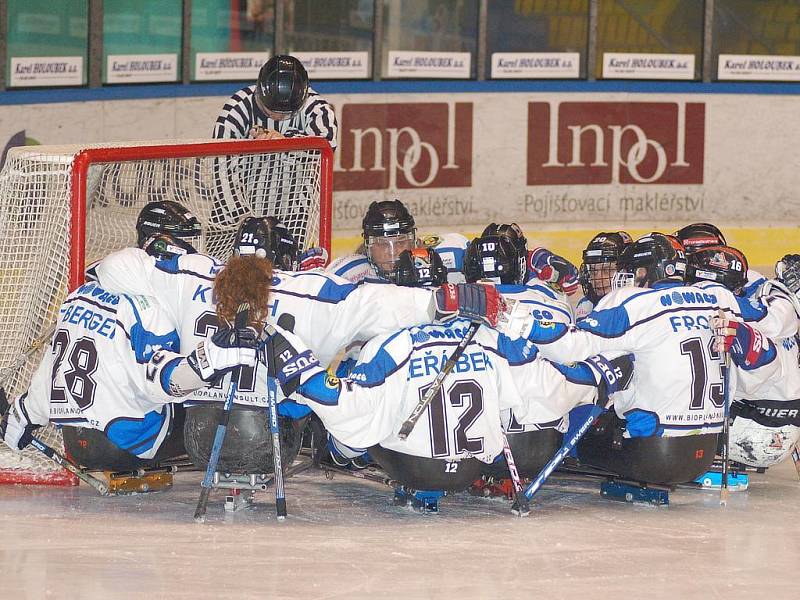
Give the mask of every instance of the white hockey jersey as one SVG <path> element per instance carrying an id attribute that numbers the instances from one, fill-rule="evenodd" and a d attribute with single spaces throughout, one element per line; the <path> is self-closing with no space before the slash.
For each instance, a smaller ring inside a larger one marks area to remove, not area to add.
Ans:
<path id="1" fill-rule="evenodd" d="M 319 269 L 298 273 L 274 271 L 271 290 L 268 319 L 274 325 L 283 314 L 294 316 L 294 331 L 312 350 L 323 365 L 327 366 L 341 349 L 353 343 L 362 343 L 374 336 L 431 321 L 433 291 L 399 287 L 388 284 L 353 284 Z M 224 265 L 212 258 L 200 254 L 186 255 L 162 262 L 134 247 L 112 253 L 94 269 L 102 286 L 115 291 L 152 295 L 164 304 L 180 336 L 181 347 L 191 349 L 219 327 L 213 300 L 213 280 Z M 255 370 L 243 367 L 235 401 L 241 404 L 264 405 L 266 394 L 266 370 L 257 366 Z M 192 401 L 224 401 L 229 376 L 215 386 L 199 390 L 190 397 Z"/>
<path id="2" fill-rule="evenodd" d="M 406 441 L 397 437 L 401 425 L 413 410 L 469 327 L 469 322 L 461 319 L 442 325 L 424 325 L 381 336 L 366 344 L 355 367 L 348 378 L 340 380 L 331 376 L 316 376 L 300 387 L 301 401 L 312 408 L 335 438 L 352 447 L 367 448 L 375 444 L 410 455 L 448 460 L 457 460 L 473 456 L 489 464 L 503 450 L 500 410 L 512 410 L 520 424 L 546 424 L 557 422 L 575 406 L 594 402 L 597 380 L 587 365 L 563 367 L 537 357 L 536 346 L 522 339 L 512 340 L 493 329 L 481 327 L 444 383 L 441 390 Z"/>
<path id="3" fill-rule="evenodd" d="M 431 235 L 423 237 L 420 241 L 420 245 L 429 248 L 433 248 L 441 258 L 448 271 L 448 283 L 461 283 L 465 281 L 462 271 L 465 253 L 469 241 L 462 235 L 455 232 L 442 235 Z M 364 254 L 351 254 L 337 259 L 331 262 L 325 270 L 354 283 L 358 283 L 365 280 L 376 280 L 381 279 Z"/>
<path id="4" fill-rule="evenodd" d="M 168 316 L 152 298 L 112 294 L 99 287 L 96 283 L 87 283 L 69 295 L 59 310 L 58 324 L 50 346 L 34 374 L 28 392 L 21 398 L 21 404 L 32 423 L 43 425 L 49 421 L 57 424 L 93 428 L 104 432 L 109 439 L 123 449 L 142 458 L 152 458 L 167 435 L 172 423 L 172 404 L 177 399 L 166 393 L 158 382 L 148 379 L 148 362 L 155 351 L 160 349 L 177 350 L 178 336 Z"/>
<path id="5" fill-rule="evenodd" d="M 795 295 L 778 281 L 762 279 L 760 284 L 750 291 L 750 296 L 738 297 L 742 318 L 766 336 L 774 340 L 794 337 L 798 333 L 800 326 L 800 303 Z"/>
<path id="6" fill-rule="evenodd" d="M 736 296 L 719 284 L 701 283 L 691 287 L 675 282 L 661 282 L 651 289 L 627 288 L 614 291 L 604 297 L 595 310 L 573 327 L 553 323 L 547 324 L 530 321 L 522 330 L 530 341 L 535 342 L 543 356 L 559 362 L 582 360 L 596 353 L 619 351 L 632 353 L 635 359 L 631 393 L 619 394 L 614 403 L 616 413 L 627 421 L 626 436 L 643 437 L 654 435 L 677 436 L 719 432 L 723 419 L 723 373 L 719 355 L 713 348 L 709 320 L 720 309 L 741 319 Z"/>

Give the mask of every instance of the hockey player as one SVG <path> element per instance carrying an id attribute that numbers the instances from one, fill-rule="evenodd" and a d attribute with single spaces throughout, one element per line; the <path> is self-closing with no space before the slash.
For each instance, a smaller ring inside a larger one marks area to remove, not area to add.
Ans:
<path id="1" fill-rule="evenodd" d="M 275 269 L 272 276 L 268 321 L 274 323 L 286 312 L 296 318 L 298 334 L 302 336 L 326 367 L 340 350 L 355 342 L 362 342 L 382 333 L 463 313 L 495 323 L 501 307 L 501 299 L 495 290 L 486 286 L 456 286 L 434 290 L 411 289 L 381 284 L 355 285 L 323 271 L 295 272 Z M 194 345 L 219 327 L 212 291 L 213 280 L 225 266 L 212 258 L 201 254 L 186 255 L 160 262 L 137 249 L 129 248 L 112 254 L 101 261 L 96 270 L 99 281 L 105 288 L 124 293 L 143 293 L 157 298 L 163 305 L 183 344 Z M 286 268 L 296 260 L 297 248 L 288 230 L 272 217 L 247 217 L 242 222 L 236 237 L 235 254 L 254 255 Z M 231 419 L 241 419 L 240 428 L 266 437 L 266 429 L 263 425 L 266 384 L 264 374 L 258 370 L 242 369 L 236 399 L 237 406 L 250 407 L 250 411 L 234 411 Z M 250 463 L 235 463 L 241 468 L 271 468 L 271 444 L 264 437 L 263 452 Z M 224 383 L 199 392 L 192 397 L 193 402 L 222 402 Z M 187 450 L 203 451 L 196 437 L 202 427 L 187 425 Z M 221 462 L 238 460 L 238 449 L 227 443 Z M 292 425 L 293 438 L 299 438 L 299 431 Z"/>
<path id="2" fill-rule="evenodd" d="M 400 200 L 372 202 L 362 222 L 362 234 L 364 241 L 364 254 L 355 254 L 339 258 L 329 265 L 328 270 L 355 283 L 367 279 L 383 279 L 396 283 L 395 275 L 400 253 L 420 246 L 435 249 L 448 269 L 448 280 L 452 283 L 462 282 L 464 258 L 469 242 L 463 235 L 455 233 L 427 236 L 421 240 L 417 238 L 414 218 Z M 527 254 L 527 279 L 535 279 L 558 285 L 567 293 L 572 293 L 577 286 L 577 270 L 567 261 L 543 248 L 537 248 Z"/>
<path id="3" fill-rule="evenodd" d="M 97 458 L 100 467 L 111 470 L 129 469 L 149 464 L 150 460 L 165 456 L 160 451 L 173 426 L 173 403 L 182 401 L 188 393 L 218 380 L 229 370 L 240 365 L 252 367 L 255 363 L 256 331 L 251 328 L 236 330 L 221 328 L 214 336 L 202 341 L 187 355 L 177 354 L 178 336 L 168 318 L 153 299 L 142 296 L 114 295 L 91 281 L 70 294 L 59 310 L 58 326 L 51 345 L 34 374 L 29 390 L 15 400 L 1 422 L 0 433 L 7 445 L 16 450 L 26 446 L 34 429 L 48 423 L 97 429 L 104 434 L 115 451 Z"/>
<path id="4" fill-rule="evenodd" d="M 719 355 L 713 347 L 709 319 L 721 309 L 739 318 L 738 303 L 732 293 L 719 284 L 703 282 L 691 287 L 684 285 L 686 262 L 683 248 L 675 237 L 652 233 L 627 246 L 618 259 L 618 272 L 614 278 L 614 291 L 606 296 L 598 307 L 574 327 L 553 323 L 538 323 L 528 316 L 521 328 L 511 319 L 505 330 L 522 334 L 537 345 L 543 357 L 562 362 L 580 360 L 599 352 L 623 351 L 634 354 L 636 365 L 631 393 L 615 400 L 616 421 L 603 427 L 602 434 L 588 436 L 579 448 L 579 459 L 636 480 L 657 483 L 675 483 L 692 480 L 705 471 L 713 459 L 724 413 L 723 376 Z"/>
<path id="5" fill-rule="evenodd" d="M 202 227 L 195 215 L 180 203 L 173 201 L 154 201 L 144 206 L 137 217 L 136 230 L 138 247 L 143 248 L 145 241 L 158 233 L 166 233 L 177 239 L 186 243 L 196 251 L 202 252 L 203 248 L 202 239 Z"/>
<path id="6" fill-rule="evenodd" d="M 673 234 L 681 241 L 685 248 L 687 256 L 691 256 L 695 252 L 711 246 L 725 246 L 727 243 L 725 237 L 718 227 L 709 223 L 693 223 L 682 228 Z M 747 284 L 743 290 L 742 296 L 751 297 L 758 289 L 766 280 L 762 274 L 756 271 L 747 269 Z"/>
<path id="7" fill-rule="evenodd" d="M 332 148 L 336 148 L 338 124 L 331 104 L 310 87 L 306 70 L 296 57 L 285 55 L 277 55 L 269 59 L 260 70 L 257 82 L 238 91 L 227 101 L 215 123 L 213 137 L 219 139 L 277 139 L 304 136 L 314 136 L 326 139 Z"/>
<path id="8" fill-rule="evenodd" d="M 396 436 L 399 428 L 432 383 L 442 365 L 467 331 L 468 322 L 460 319 L 441 325 L 425 325 L 374 338 L 364 348 L 349 378 L 339 379 L 324 371 L 311 350 L 294 334 L 277 328 L 266 343 L 266 360 L 287 396 L 295 393 L 315 412 L 335 437 L 351 446 L 366 447 L 388 474 L 405 486 L 417 490 L 462 490 L 475 480 L 485 464 L 490 464 L 503 448 L 499 411 L 511 409 L 522 423 L 543 423 L 558 420 L 577 404 L 594 402 L 598 386 L 602 397 L 613 382 L 604 380 L 605 374 L 618 369 L 630 376 L 632 364 L 626 356 L 611 362 L 599 356 L 566 368 L 537 358 L 535 347 L 525 340 L 513 341 L 489 328 L 480 328 L 419 423 L 405 441 Z"/>
<path id="9" fill-rule="evenodd" d="M 757 300 L 740 299 L 744 321 L 752 321 L 745 326 L 729 325 L 732 329 L 738 328 L 742 343 L 737 345 L 736 352 L 742 353 L 749 344 L 760 344 L 761 336 L 765 336 L 763 346 L 770 339 L 771 350 L 765 351 L 774 363 L 771 367 L 758 369 L 753 358 L 737 362 L 736 384 L 734 398 L 730 408 L 731 426 L 729 434 L 730 457 L 734 460 L 753 467 L 769 467 L 786 458 L 800 437 L 800 373 L 798 347 L 798 327 L 800 315 L 791 291 L 777 281 L 767 281 L 762 286 Z M 710 246 L 694 253 L 689 259 L 688 281 L 715 281 L 741 296 L 746 285 L 747 261 L 741 252 L 727 246 Z M 781 374 L 771 375 L 769 370 L 777 367 Z M 750 332 L 751 325 L 755 333 Z"/>
<path id="10" fill-rule="evenodd" d="M 468 248 L 464 263 L 465 279 L 469 282 L 484 280 L 492 281 L 508 303 L 518 303 L 526 307 L 534 319 L 550 322 L 574 323 L 573 311 L 564 294 L 560 294 L 536 278 L 529 279 L 527 241 L 520 228 L 515 224 L 498 225 L 493 223 L 486 227 L 481 236 L 472 240 Z M 566 416 L 550 423 L 520 424 L 510 409 L 501 412 L 502 426 L 508 437 L 520 475 L 524 477 L 535 477 L 560 446 L 568 424 Z M 501 460 L 490 469 L 486 470 L 487 474 L 504 478 L 507 474 L 505 462 Z"/>
<path id="11" fill-rule="evenodd" d="M 582 262 L 580 269 L 579 279 L 584 295 L 578 303 L 575 312 L 576 319 L 582 319 L 590 313 L 602 298 L 612 290 L 612 279 L 617 270 L 617 262 L 621 253 L 632 240 L 629 234 L 623 230 L 616 232 L 602 232 L 594 236 L 582 253 Z"/>

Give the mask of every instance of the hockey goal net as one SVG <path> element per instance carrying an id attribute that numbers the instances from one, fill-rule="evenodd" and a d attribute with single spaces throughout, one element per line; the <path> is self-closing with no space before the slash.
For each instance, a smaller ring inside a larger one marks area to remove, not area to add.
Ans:
<path id="1" fill-rule="evenodd" d="M 277 140 L 146 142 L 76 146 L 29 146 L 10 149 L 0 175 L 0 382 L 10 401 L 25 391 L 43 352 L 49 345 L 57 310 L 67 293 L 83 282 L 85 267 L 110 252 L 136 243 L 135 225 L 139 211 L 148 202 L 171 199 L 188 207 L 204 225 L 204 251 L 224 261 L 229 256 L 238 222 L 246 215 L 275 215 L 295 234 L 301 249 L 316 244 L 331 250 L 332 151 L 326 141 L 315 137 Z M 76 484 L 78 480 L 31 448 L 15 454 L 0 441 L 0 483 Z M 48 426 L 37 431 L 37 437 L 62 452 L 63 444 L 59 430 Z"/>

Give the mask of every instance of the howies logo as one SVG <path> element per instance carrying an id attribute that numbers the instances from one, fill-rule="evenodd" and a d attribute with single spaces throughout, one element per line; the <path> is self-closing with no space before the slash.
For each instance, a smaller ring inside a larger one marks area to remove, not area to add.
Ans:
<path id="1" fill-rule="evenodd" d="M 581 184 L 647 184 L 651 183 L 684 184 L 699 184 L 703 182 L 705 112 L 704 103 L 646 102 L 530 102 L 528 113 L 528 185 Z"/>
<path id="2" fill-rule="evenodd" d="M 471 187 L 472 139 L 472 103 L 444 102 L 440 103 L 345 104 L 340 111 L 339 145 L 335 157 L 334 191 L 360 190 L 462 187 Z"/>

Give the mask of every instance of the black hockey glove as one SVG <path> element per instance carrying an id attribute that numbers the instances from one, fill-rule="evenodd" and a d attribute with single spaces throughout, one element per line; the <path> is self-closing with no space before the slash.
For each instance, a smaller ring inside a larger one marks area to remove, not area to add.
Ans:
<path id="1" fill-rule="evenodd" d="M 597 404 L 608 407 L 610 396 L 617 392 L 627 389 L 632 379 L 634 362 L 634 355 L 628 354 L 609 360 L 599 354 L 588 358 L 585 361 L 599 377 Z"/>
<path id="2" fill-rule="evenodd" d="M 790 291 L 796 295 L 800 294 L 800 254 L 787 254 L 776 264 L 775 269 L 777 279 L 787 287 Z"/>
<path id="3" fill-rule="evenodd" d="M 249 366 L 254 367 L 256 363 L 256 350 L 258 343 L 256 331 L 252 328 L 246 327 L 235 329 L 229 327 L 220 329 L 209 338 L 200 342 L 195 350 L 187 356 L 187 362 L 203 381 L 210 382 L 216 381 L 229 371 L 240 366 Z"/>
<path id="4" fill-rule="evenodd" d="M 265 331 L 268 337 L 262 349 L 261 359 L 267 366 L 269 376 L 277 379 L 285 396 L 288 397 L 295 392 L 300 385 L 315 374 L 326 371 L 319 364 L 318 360 L 314 355 L 296 335 L 288 331 L 277 329 L 268 325 Z"/>

